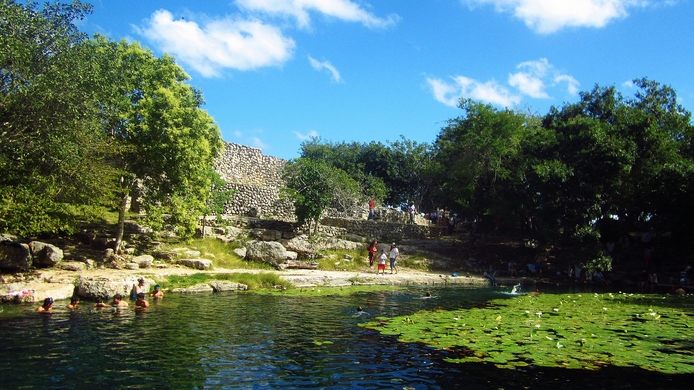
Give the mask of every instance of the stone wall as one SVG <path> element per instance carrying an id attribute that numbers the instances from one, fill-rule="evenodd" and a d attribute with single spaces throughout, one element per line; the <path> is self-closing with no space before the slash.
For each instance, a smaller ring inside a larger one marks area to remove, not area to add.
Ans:
<path id="1" fill-rule="evenodd" d="M 234 195 L 231 201 L 225 207 L 225 214 L 266 218 L 291 221 L 295 219 L 293 206 L 291 202 L 280 198 L 279 190 L 284 184 L 280 174 L 287 161 L 277 158 L 263 155 L 259 149 L 231 143 L 225 143 L 225 150 L 216 163 L 215 168 L 222 178 L 228 183 L 227 187 L 234 191 Z"/>
<path id="2" fill-rule="evenodd" d="M 321 224 L 335 228 L 344 229 L 345 233 L 361 236 L 370 239 L 376 238 L 382 241 L 396 241 L 404 239 L 422 239 L 426 238 L 439 237 L 444 234 L 445 229 L 438 226 L 429 226 L 413 224 L 408 224 L 396 223 L 368 220 L 363 220 L 347 219 L 326 217 L 321 220 Z"/>

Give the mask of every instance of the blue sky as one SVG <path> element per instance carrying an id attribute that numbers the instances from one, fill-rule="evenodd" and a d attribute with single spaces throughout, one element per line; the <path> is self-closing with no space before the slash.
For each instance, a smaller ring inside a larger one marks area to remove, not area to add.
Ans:
<path id="1" fill-rule="evenodd" d="M 694 41 L 694 0 L 195 0 L 93 0 L 94 12 L 80 26 L 86 33 L 101 33 L 113 39 L 137 40 L 157 54 L 168 53 L 190 74 L 190 83 L 203 92 L 208 110 L 220 127 L 225 140 L 262 149 L 265 154 L 289 159 L 298 157 L 300 142 L 314 135 L 326 141 L 393 141 L 402 136 L 420 142 L 432 142 L 448 120 L 462 114 L 456 103 L 462 96 L 526 112 L 545 114 L 550 106 L 577 100 L 577 91 L 588 90 L 596 84 L 617 86 L 626 96 L 634 92 L 628 80 L 645 77 L 673 86 L 678 93 L 681 104 L 690 111 L 694 110 Z"/>

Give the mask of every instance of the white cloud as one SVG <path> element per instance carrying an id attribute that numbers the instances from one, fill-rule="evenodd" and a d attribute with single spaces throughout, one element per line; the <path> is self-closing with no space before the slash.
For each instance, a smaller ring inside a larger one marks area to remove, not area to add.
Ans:
<path id="1" fill-rule="evenodd" d="M 567 82 L 567 92 L 571 95 L 578 95 L 578 90 L 580 83 L 573 76 L 566 74 L 559 74 L 554 77 L 554 84 L 558 84 L 563 82 Z"/>
<path id="2" fill-rule="evenodd" d="M 498 12 L 509 13 L 524 22 L 527 27 L 541 34 L 550 34 L 567 27 L 578 27 L 601 28 L 614 20 L 628 16 L 628 11 L 633 8 L 650 6 L 655 3 L 662 4 L 656 0 L 461 0 L 471 6 L 492 4 Z M 668 0 L 663 4 L 668 5 Z"/>
<path id="3" fill-rule="evenodd" d="M 444 104 L 452 107 L 456 107 L 461 98 L 468 98 L 505 107 L 511 107 L 520 103 L 520 96 L 514 95 L 506 88 L 500 85 L 494 81 L 482 82 L 463 76 L 452 77 L 452 82 L 446 82 L 442 80 L 433 78 L 427 78 L 427 82 L 433 93 L 436 100 Z"/>
<path id="4" fill-rule="evenodd" d="M 166 10 L 158 10 L 153 13 L 146 26 L 138 29 L 139 33 L 159 46 L 161 50 L 174 56 L 181 62 L 189 66 L 205 77 L 218 76 L 223 69 L 250 70 L 263 67 L 280 65 L 291 58 L 295 44 L 293 40 L 284 36 L 279 29 L 256 20 L 221 19 L 212 20 L 203 25 L 187 20 L 174 20 L 172 14 Z"/>
<path id="5" fill-rule="evenodd" d="M 517 89 L 523 94 L 535 98 L 542 99 L 549 98 L 546 89 L 545 83 L 543 79 L 552 67 L 546 57 L 536 61 L 528 61 L 520 63 L 517 67 L 520 71 L 509 75 L 508 80 L 509 85 Z"/>
<path id="6" fill-rule="evenodd" d="M 352 22 L 360 23 L 371 28 L 383 28 L 395 24 L 399 18 L 395 15 L 391 15 L 386 18 L 381 18 L 374 15 L 363 8 L 359 5 L 350 0 L 236 0 L 235 3 L 241 8 L 251 11 L 257 11 L 269 14 L 294 18 L 299 26 L 303 28 L 310 26 L 310 13 L 315 12 L 342 20 Z"/>
<path id="7" fill-rule="evenodd" d="M 330 74 L 331 78 L 334 82 L 341 83 L 342 79 L 340 74 L 338 70 L 328 61 L 319 61 L 309 55 L 308 58 L 309 62 L 312 68 L 318 71 L 326 71 Z"/>
<path id="8" fill-rule="evenodd" d="M 624 81 L 621 85 L 622 85 L 622 87 L 629 89 L 634 89 L 635 87 L 635 85 L 633 81 L 631 80 L 626 80 L 628 81 Z"/>
<path id="9" fill-rule="evenodd" d="M 295 136 L 300 140 L 303 141 L 311 140 L 311 139 L 319 137 L 319 133 L 315 130 L 310 130 L 306 133 L 302 133 L 297 131 L 294 131 Z"/>
<path id="10" fill-rule="evenodd" d="M 574 77 L 568 74 L 559 72 L 545 57 L 537 60 L 521 62 L 515 67 L 518 71 L 509 74 L 507 80 L 508 86 L 515 88 L 519 93 L 515 93 L 505 86 L 493 81 L 481 82 L 465 76 L 459 76 L 453 77 L 451 83 L 435 78 L 427 78 L 427 82 L 436 100 L 448 106 L 457 107 L 460 98 L 468 98 L 505 107 L 511 107 L 520 104 L 522 95 L 537 99 L 550 99 L 547 89 L 566 82 L 567 92 L 572 95 L 577 95 L 579 83 Z"/>

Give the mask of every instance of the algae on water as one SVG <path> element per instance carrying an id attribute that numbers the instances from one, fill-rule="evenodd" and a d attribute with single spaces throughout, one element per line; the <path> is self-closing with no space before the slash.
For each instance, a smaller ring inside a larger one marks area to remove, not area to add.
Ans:
<path id="1" fill-rule="evenodd" d="M 448 360 L 452 362 L 488 362 L 504 368 L 521 367 L 529 365 L 583 369 L 597 369 L 604 366 L 632 366 L 664 373 L 694 373 L 694 333 L 691 320 L 694 306 L 690 297 L 626 294 L 543 294 L 535 296 L 526 295 L 508 299 L 494 300 L 485 308 L 428 311 L 392 318 L 381 317 L 361 325 L 397 337 L 402 342 L 421 342 L 436 348 L 450 351 Z"/>

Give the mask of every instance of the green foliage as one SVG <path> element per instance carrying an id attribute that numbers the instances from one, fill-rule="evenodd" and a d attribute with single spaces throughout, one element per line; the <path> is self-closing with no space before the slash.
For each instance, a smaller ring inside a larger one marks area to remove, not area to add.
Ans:
<path id="1" fill-rule="evenodd" d="M 347 175 L 347 173 L 322 161 L 305 158 L 301 158 L 287 164 L 284 169 L 283 176 L 286 182 L 286 186 L 283 190 L 286 195 L 293 200 L 299 224 L 308 223 L 310 235 L 311 233 L 311 223 L 317 230 L 318 223 L 327 207 L 346 208 L 357 196 L 358 184 Z"/>
<path id="2" fill-rule="evenodd" d="M 392 318 L 381 318 L 362 325 L 388 335 L 397 336 L 400 341 L 424 343 L 434 348 L 466 351 L 460 356 L 447 359 L 453 363 L 484 362 L 507 368 L 533 366 L 596 370 L 606 366 L 635 367 L 670 374 L 693 374 L 694 368 L 691 364 L 691 341 L 694 336 L 690 323 L 691 301 L 679 297 L 624 294 L 542 294 L 538 296 L 526 296 L 496 300 L 486 307 L 454 310 L 422 311 L 411 315 Z"/>

